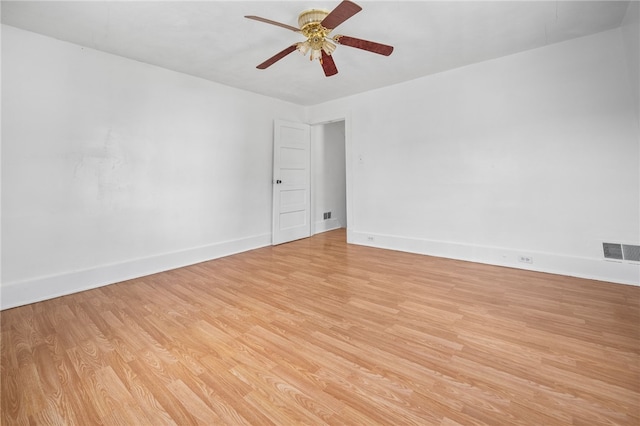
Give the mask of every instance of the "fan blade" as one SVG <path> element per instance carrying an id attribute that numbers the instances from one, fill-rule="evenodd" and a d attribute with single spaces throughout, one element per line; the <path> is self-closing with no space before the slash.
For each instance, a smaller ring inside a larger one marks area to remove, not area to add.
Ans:
<path id="1" fill-rule="evenodd" d="M 326 77 L 329 77 L 334 75 L 338 73 L 338 71 L 332 56 L 327 54 L 323 50 L 321 51 L 322 55 L 321 64 L 324 71 Z"/>
<path id="2" fill-rule="evenodd" d="M 245 18 L 251 19 L 257 21 L 274 25 L 296 32 L 300 32 L 300 29 L 297 28 L 289 25 L 278 22 L 264 18 L 256 16 L 245 16 Z"/>
<path id="3" fill-rule="evenodd" d="M 324 27 L 328 29 L 334 29 L 342 23 L 363 9 L 356 4 L 348 0 L 343 0 L 340 4 L 327 15 L 320 24 Z"/>
<path id="4" fill-rule="evenodd" d="M 356 48 L 387 56 L 389 56 L 393 51 L 393 46 L 386 45 L 374 42 L 356 38 L 352 37 L 339 35 L 334 37 L 333 40 L 339 44 Z"/>
<path id="5" fill-rule="evenodd" d="M 261 69 L 265 69 L 272 65 L 276 62 L 293 52 L 297 49 L 297 44 L 295 44 L 288 47 L 257 66 L 256 68 Z"/>

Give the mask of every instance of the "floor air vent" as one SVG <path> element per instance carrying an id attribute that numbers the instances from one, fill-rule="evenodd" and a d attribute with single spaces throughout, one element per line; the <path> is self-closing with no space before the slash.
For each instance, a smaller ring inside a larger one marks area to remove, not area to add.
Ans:
<path id="1" fill-rule="evenodd" d="M 613 243 L 603 243 L 603 247 L 604 257 L 606 259 L 625 260 L 630 261 L 640 262 L 640 246 L 636 245 L 632 245 Z"/>

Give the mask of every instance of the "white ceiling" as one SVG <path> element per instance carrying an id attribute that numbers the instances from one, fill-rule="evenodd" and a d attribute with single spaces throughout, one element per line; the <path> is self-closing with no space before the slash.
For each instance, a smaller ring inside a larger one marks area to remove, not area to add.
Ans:
<path id="1" fill-rule="evenodd" d="M 255 15 L 296 26 L 298 13 L 309 8 L 333 9 L 339 1 L 144 1 L 6 1 L 2 0 L 2 23 L 74 43 L 301 105 L 311 105 L 439 72 L 610 29 L 621 26 L 629 1 L 364 1 L 356 0 L 363 10 L 339 26 L 331 35 L 342 34 L 392 45 L 396 48 L 391 56 L 387 57 L 339 45 L 333 56 L 340 74 L 326 78 L 320 65 L 295 52 L 265 70 L 257 70 L 255 66 L 303 37 L 289 30 L 244 18 L 245 15 Z"/>

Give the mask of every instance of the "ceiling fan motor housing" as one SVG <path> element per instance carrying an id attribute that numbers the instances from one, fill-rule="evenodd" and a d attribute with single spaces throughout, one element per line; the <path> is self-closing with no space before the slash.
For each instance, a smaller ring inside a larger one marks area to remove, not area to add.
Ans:
<path id="1" fill-rule="evenodd" d="M 329 11 L 324 9 L 311 9 L 302 12 L 298 18 L 298 22 L 301 32 L 307 39 L 313 50 L 321 50 L 325 38 L 330 31 L 321 25 L 322 20 L 329 14 Z"/>
<path id="2" fill-rule="evenodd" d="M 310 59 L 321 59 L 321 50 L 330 55 L 335 48 L 335 44 L 327 40 L 326 38 L 331 30 L 324 27 L 321 23 L 330 11 L 323 9 L 310 9 L 302 12 L 298 18 L 298 22 L 301 33 L 308 39 L 304 42 L 298 44 L 298 50 L 304 54 L 311 49 Z"/>
<path id="3" fill-rule="evenodd" d="M 298 24 L 300 29 L 304 32 L 304 27 L 309 24 L 314 24 L 314 23 L 318 24 L 323 21 L 326 16 L 331 12 L 325 9 L 309 9 L 301 12 L 298 18 Z"/>

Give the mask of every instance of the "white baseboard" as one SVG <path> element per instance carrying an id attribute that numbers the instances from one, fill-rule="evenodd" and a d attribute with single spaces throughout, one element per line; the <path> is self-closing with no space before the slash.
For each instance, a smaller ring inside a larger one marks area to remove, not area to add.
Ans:
<path id="1" fill-rule="evenodd" d="M 324 220 L 315 222 L 315 230 L 314 234 L 316 234 L 333 230 L 341 228 L 342 226 L 338 220 L 336 219 L 327 219 L 329 220 Z"/>
<path id="2" fill-rule="evenodd" d="M 1 288 L 0 309 L 7 309 L 149 275 L 271 245 L 271 233 L 145 258 L 68 273 L 13 282 L 3 283 Z M 601 259 L 572 257 L 539 252 L 526 252 L 535 259 L 533 265 L 517 262 L 519 251 L 507 249 L 469 245 L 358 232 L 348 230 L 348 243 L 434 256 L 557 274 L 617 283 L 640 286 L 640 264 L 611 261 Z M 342 227 L 336 219 L 316 223 L 316 233 L 324 232 Z"/>
<path id="3" fill-rule="evenodd" d="M 427 255 L 529 270 L 596 280 L 616 283 L 640 286 L 640 263 L 611 261 L 600 258 L 589 258 L 575 257 L 549 253 L 526 251 L 526 255 L 533 258 L 533 264 L 519 262 L 518 258 L 523 252 L 519 250 L 447 242 L 349 231 L 348 236 L 348 242 L 355 244 Z"/>
<path id="4" fill-rule="evenodd" d="M 144 258 L 51 276 L 41 277 L 20 281 L 3 283 L 1 287 L 0 309 L 7 309 L 103 286 L 186 266 L 246 251 L 271 245 L 271 234 L 265 234 L 232 241 L 228 241 L 166 254 Z"/>

